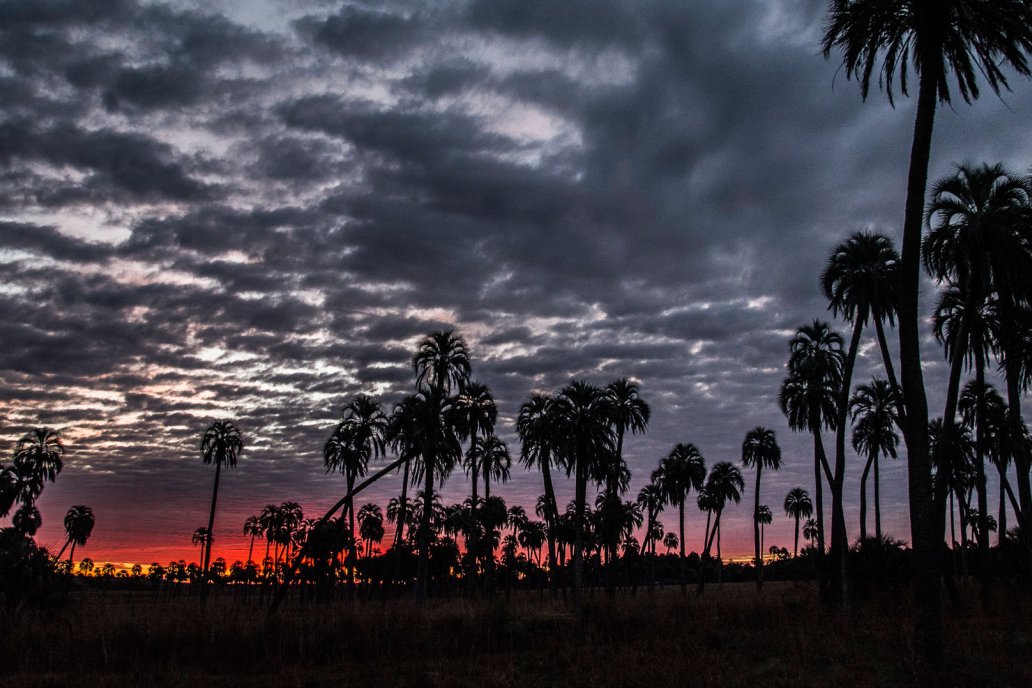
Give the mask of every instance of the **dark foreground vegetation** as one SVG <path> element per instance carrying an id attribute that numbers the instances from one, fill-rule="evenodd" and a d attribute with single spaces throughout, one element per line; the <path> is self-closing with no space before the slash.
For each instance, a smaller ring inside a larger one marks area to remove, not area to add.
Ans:
<path id="1" fill-rule="evenodd" d="M 33 686 L 383 686 L 670 686 L 907 686 L 920 684 L 912 634 L 913 614 L 908 588 L 887 589 L 850 613 L 831 613 L 820 605 L 814 584 L 770 583 L 760 595 L 750 583 L 726 584 L 700 597 L 681 595 L 676 586 L 609 599 L 602 593 L 586 598 L 581 617 L 570 614 L 569 603 L 534 591 L 517 591 L 509 598 L 435 600 L 422 605 L 407 601 L 312 604 L 293 596 L 275 617 L 235 596 L 216 591 L 202 607 L 195 596 L 183 595 L 171 600 L 148 592 L 90 590 L 76 593 L 57 619 L 23 618 L 15 633 L 5 633 L 1 682 L 9 688 Z M 965 686 L 1032 686 L 1031 598 L 1015 590 L 1007 591 L 1007 604 L 986 615 L 972 585 L 961 584 L 961 606 L 946 605 L 947 643 L 944 673 L 924 680 L 924 685 Z"/>

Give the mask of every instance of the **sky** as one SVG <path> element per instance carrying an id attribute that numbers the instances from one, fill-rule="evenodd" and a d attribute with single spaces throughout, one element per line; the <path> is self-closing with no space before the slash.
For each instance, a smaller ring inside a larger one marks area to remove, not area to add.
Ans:
<path id="1" fill-rule="evenodd" d="M 709 463 L 740 460 L 741 440 L 754 425 L 774 428 L 785 457 L 783 470 L 763 474 L 761 501 L 775 512 L 765 543 L 791 546 L 793 525 L 780 506 L 791 487 L 813 488 L 811 439 L 790 431 L 775 402 L 793 329 L 818 317 L 834 322 L 817 284 L 831 248 L 858 229 L 899 236 L 915 103 L 873 92 L 866 104 L 833 55 L 824 60 L 819 48 L 826 8 L 823 0 L 728 0 L 718 3 L 648 0 L 493 0 L 413 2 L 138 2 L 134 0 L 2 0 L 0 21 L 0 446 L 11 447 L 32 426 L 59 428 L 66 444 L 65 469 L 41 497 L 42 544 L 63 544 L 62 514 L 73 504 L 90 504 L 97 516 L 93 537 L 78 555 L 115 563 L 197 558 L 190 535 L 207 521 L 214 470 L 200 461 L 199 436 L 214 419 L 233 419 L 246 443 L 237 468 L 222 473 L 213 556 L 245 557 L 242 522 L 267 504 L 296 500 L 314 517 L 343 495 L 343 477 L 323 470 L 322 447 L 349 399 L 367 392 L 390 408 L 414 387 L 410 356 L 422 334 L 454 327 L 472 347 L 474 377 L 489 386 L 499 402 L 498 432 L 518 455 L 512 420 L 529 393 L 555 390 L 576 377 L 602 384 L 621 377 L 636 379 L 653 412 L 647 433 L 626 441 L 634 495 L 675 442 L 696 443 Z M 1032 165 L 1032 86 L 1014 77 L 1011 92 L 938 109 L 929 179 L 949 175 L 958 162 L 1000 162 L 1025 173 Z M 887 532 L 909 540 L 905 461 L 883 461 L 883 516 Z M 725 514 L 724 552 L 737 556 L 751 551 L 752 472 L 747 470 L 744 503 Z M 540 476 L 514 464 L 512 480 L 496 493 L 530 508 L 542 489 Z M 929 336 L 924 357 L 931 407 L 941 409 L 947 368 Z M 845 488 L 848 533 L 858 536 L 860 459 L 849 450 Z M 882 371 L 873 338 L 864 336 L 855 380 L 864 381 Z M 358 500 L 384 503 L 400 491 L 400 478 L 387 478 Z M 688 549 L 701 550 L 703 515 L 688 509 Z M 443 487 L 446 502 L 459 501 L 470 490 L 460 471 Z M 924 283 L 921 308 L 933 307 L 936 286 Z M 559 482 L 560 501 L 572 498 L 572 483 Z"/>

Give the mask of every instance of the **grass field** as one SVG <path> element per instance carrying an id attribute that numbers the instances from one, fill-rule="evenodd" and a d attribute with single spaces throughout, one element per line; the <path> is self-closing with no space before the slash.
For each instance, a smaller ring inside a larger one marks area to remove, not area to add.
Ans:
<path id="1" fill-rule="evenodd" d="M 53 620 L 23 619 L 5 629 L 0 683 L 9 688 L 44 686 L 304 686 L 624 686 L 909 686 L 919 683 L 911 640 L 911 610 L 905 597 L 889 593 L 849 613 L 832 614 L 819 607 L 811 585 L 768 584 L 760 596 L 750 583 L 708 588 L 702 599 L 671 588 L 608 599 L 600 593 L 586 603 L 582 618 L 574 618 L 566 604 L 535 593 L 522 593 L 509 600 L 439 600 L 420 607 L 407 601 L 288 605 L 272 621 L 263 610 L 229 597 L 212 597 L 203 609 L 196 597 L 159 598 L 147 593 L 85 592 Z M 1000 593 L 996 612 L 984 615 L 972 594 L 962 609 L 948 607 L 948 672 L 923 683 L 950 686 L 1032 686 L 1032 599 Z"/>

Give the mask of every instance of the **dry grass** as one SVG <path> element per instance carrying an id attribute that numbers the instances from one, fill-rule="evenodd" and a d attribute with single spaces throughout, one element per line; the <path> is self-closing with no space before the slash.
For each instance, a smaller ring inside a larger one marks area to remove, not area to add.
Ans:
<path id="1" fill-rule="evenodd" d="M 575 619 L 565 604 L 532 593 L 495 601 L 442 600 L 418 608 L 410 602 L 289 605 L 272 621 L 260 609 L 229 598 L 212 598 L 203 610 L 196 598 L 158 599 L 142 593 L 88 593 L 55 621 L 24 620 L 6 629 L 0 673 L 3 686 L 231 686 L 474 686 L 792 686 L 909 686 L 918 683 L 911 641 L 909 604 L 889 595 L 849 614 L 830 614 L 818 607 L 812 587 L 769 583 L 760 597 L 749 584 L 709 588 L 701 600 L 671 589 L 608 600 L 599 594 L 586 605 L 583 618 Z M 948 672 L 925 683 L 952 686 L 1032 686 L 1032 633 L 1029 598 L 1002 600 L 997 613 L 985 616 L 972 599 L 963 612 L 950 611 Z"/>

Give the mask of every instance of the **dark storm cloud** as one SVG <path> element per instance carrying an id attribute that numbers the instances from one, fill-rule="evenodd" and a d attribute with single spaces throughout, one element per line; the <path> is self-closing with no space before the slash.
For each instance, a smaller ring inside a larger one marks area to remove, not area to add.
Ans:
<path id="1" fill-rule="evenodd" d="M 266 502 L 292 498 L 321 505 L 339 488 L 322 473 L 321 447 L 346 401 L 358 392 L 376 392 L 389 408 L 413 387 L 411 351 L 420 334 L 455 325 L 471 339 L 475 376 L 493 388 L 507 424 L 529 392 L 554 390 L 573 377 L 604 383 L 623 375 L 638 379 L 654 410 L 650 431 L 626 446 L 636 488 L 675 441 L 695 441 L 711 461 L 737 459 L 742 434 L 756 423 L 773 426 L 792 461 L 769 485 L 770 493 L 810 481 L 807 437 L 790 434 L 775 405 L 790 332 L 815 317 L 832 320 L 816 286 L 821 265 L 834 244 L 861 227 L 897 233 L 914 104 L 902 100 L 895 112 L 876 96 L 868 103 L 817 54 L 825 4 L 821 0 L 723 3 L 478 1 L 422 3 L 282 3 L 280 21 L 246 3 L 229 8 L 129 2 L 3 2 L 0 8 L 0 306 L 0 419 L 8 439 L 42 421 L 64 428 L 72 448 L 57 498 L 114 502 L 112 495 L 148 491 L 149 501 L 123 501 L 149 514 L 150 504 L 177 504 L 172 529 L 190 534 L 196 506 L 197 434 L 214 417 L 233 417 L 245 432 L 248 448 L 234 477 L 231 521 Z M 1030 88 L 1018 79 L 1006 105 L 991 99 L 939 113 L 931 177 L 947 174 L 954 160 L 1003 160 L 1022 170 L 1031 162 Z M 540 489 L 534 475 L 520 473 L 504 494 L 529 504 Z M 934 407 L 945 372 L 940 353 L 931 346 L 927 370 Z M 879 373 L 876 350 L 862 350 L 856 378 Z M 903 512 L 891 530 L 905 534 Z M 462 495 L 454 480 L 447 498 Z"/>

